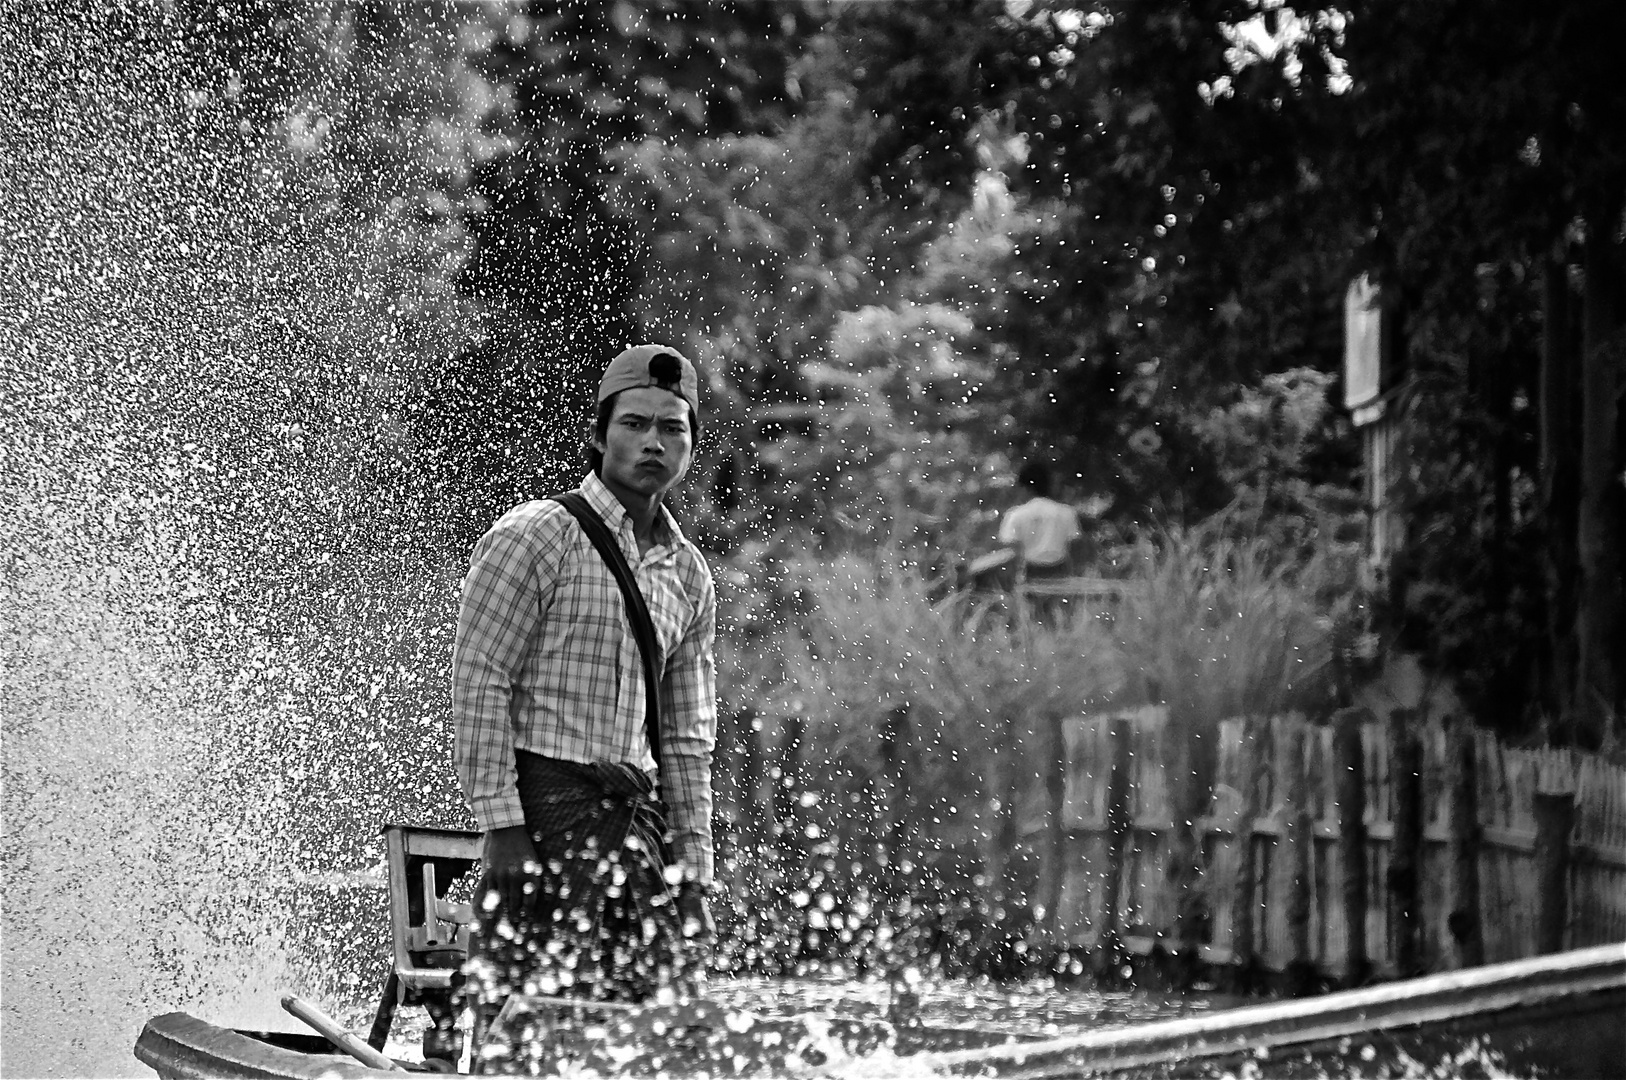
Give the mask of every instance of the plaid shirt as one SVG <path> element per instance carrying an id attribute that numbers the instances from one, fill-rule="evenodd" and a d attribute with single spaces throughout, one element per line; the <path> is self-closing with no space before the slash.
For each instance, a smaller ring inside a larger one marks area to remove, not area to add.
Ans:
<path id="1" fill-rule="evenodd" d="M 619 587 L 607 565 L 569 512 L 551 499 L 524 503 L 505 514 L 476 544 L 463 588 L 453 655 L 454 766 L 480 828 L 488 830 L 525 824 L 516 783 L 515 748 L 579 763 L 631 761 L 651 770 L 655 765 L 645 732 L 643 667 Z M 713 580 L 704 559 L 663 507 L 656 524 L 657 544 L 640 557 L 630 515 L 596 475 L 589 475 L 578 489 L 615 535 L 641 589 L 656 630 L 660 679 L 663 768 L 661 794 L 670 809 L 675 856 L 707 885 L 713 874 L 711 766 L 716 727 L 714 644 L 716 605 Z"/>

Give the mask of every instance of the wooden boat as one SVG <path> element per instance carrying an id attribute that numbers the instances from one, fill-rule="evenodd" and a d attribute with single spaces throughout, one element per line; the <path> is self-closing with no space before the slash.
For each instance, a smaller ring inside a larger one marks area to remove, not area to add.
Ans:
<path id="1" fill-rule="evenodd" d="M 1458 1041 L 1488 1035 L 1493 1050 L 1518 1060 L 1520 1053 L 1561 1076 L 1626 1076 L 1626 948 L 1625 942 L 1295 1000 L 1274 1002 L 1124 1028 L 1048 1039 L 1013 1040 L 998 1033 L 893 1027 L 885 1022 L 818 1018 L 749 1018 L 750 1031 L 720 1012 L 661 1013 L 661 1007 L 599 1006 L 599 1028 L 620 1023 L 629 1034 L 661 1032 L 663 1037 L 640 1040 L 647 1048 L 587 1062 L 605 1075 L 681 1074 L 683 1062 L 730 1060 L 729 1073 L 792 1072 L 840 1076 L 842 1059 L 886 1047 L 945 1074 L 1020 1077 L 1026 1080 L 1132 1073 L 1137 1076 L 1202 1075 L 1249 1057 L 1263 1076 L 1341 1075 L 1327 1065 L 1352 1054 L 1385 1053 L 1444 1037 Z M 425 1036 L 425 1060 L 449 1072 L 456 1055 L 448 1052 L 452 979 L 466 943 L 467 912 L 445 899 L 450 884 L 474 866 L 479 851 L 474 833 L 387 827 L 394 964 L 371 1032 L 364 1043 L 307 1007 L 299 1014 L 324 1034 L 236 1031 L 182 1013 L 165 1014 L 148 1021 L 135 1046 L 136 1057 L 164 1078 L 360 1078 L 423 1066 L 393 1061 L 381 1054 L 399 1005 L 422 1005 L 439 1024 Z M 777 1043 L 775 1057 L 742 1058 L 749 1047 Z M 589 1039 L 574 1048 L 591 1060 L 598 1044 Z"/>
<path id="2" fill-rule="evenodd" d="M 1626 942 L 1489 965 L 1301 999 L 1268 1003 L 1113 1030 L 1035 1041 L 1019 1045 L 926 1054 L 935 1069 L 952 1074 L 1019 1076 L 1026 1080 L 1043 1080 L 1129 1073 L 1139 1077 L 1209 1075 L 1250 1058 L 1263 1077 L 1370 1075 L 1382 1066 L 1362 1070 L 1357 1062 L 1417 1048 L 1480 1039 L 1488 1049 L 1547 1075 L 1566 1077 L 1626 1076 Z M 1355 1057 L 1355 1072 L 1328 1067 Z"/>

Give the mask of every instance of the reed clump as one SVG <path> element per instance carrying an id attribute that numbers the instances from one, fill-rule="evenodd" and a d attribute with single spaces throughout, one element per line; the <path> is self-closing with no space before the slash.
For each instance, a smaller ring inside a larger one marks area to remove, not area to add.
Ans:
<path id="1" fill-rule="evenodd" d="M 1056 893 L 1044 859 L 1061 825 L 1066 786 L 1065 723 L 1069 718 L 1148 704 L 1166 704 L 1173 732 L 1213 732 L 1226 717 L 1315 707 L 1332 693 L 1341 611 L 1351 603 L 1354 564 L 1347 553 L 1330 545 L 1288 558 L 1223 516 L 1197 526 L 1150 534 L 1117 554 L 1124 591 L 1115 601 L 1040 613 L 1017 596 L 949 593 L 907 551 L 889 550 L 806 563 L 795 570 L 809 614 L 781 631 L 774 646 L 782 681 L 762 700 L 764 725 L 798 724 L 797 762 L 777 764 L 815 791 L 793 803 L 807 820 L 781 834 L 802 847 L 825 892 L 840 895 L 867 880 L 865 908 L 912 912 L 913 932 L 953 939 L 941 920 L 968 922 L 985 938 L 972 967 L 1032 939 Z M 1204 788 L 1208 771 L 1181 758 L 1190 788 Z M 1206 790 L 1170 791 L 1183 802 L 1206 797 Z M 923 910 L 939 923 L 922 931 Z"/>

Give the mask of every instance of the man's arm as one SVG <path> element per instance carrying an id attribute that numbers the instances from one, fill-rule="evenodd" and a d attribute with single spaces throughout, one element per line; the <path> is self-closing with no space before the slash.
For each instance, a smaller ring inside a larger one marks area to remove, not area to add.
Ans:
<path id="1" fill-rule="evenodd" d="M 709 887 L 714 871 L 712 828 L 712 764 L 717 722 L 714 647 L 717 599 L 711 577 L 702 560 L 699 567 L 703 580 L 697 613 L 667 663 L 663 680 L 665 693 L 662 739 L 663 793 L 671 808 L 675 855 L 689 879 Z"/>
<path id="2" fill-rule="evenodd" d="M 462 592 L 453 657 L 454 766 L 480 829 L 489 832 L 525 824 L 518 794 L 511 710 L 514 683 L 552 591 L 560 545 L 537 533 L 534 520 L 516 511 L 504 516 L 476 545 Z"/>

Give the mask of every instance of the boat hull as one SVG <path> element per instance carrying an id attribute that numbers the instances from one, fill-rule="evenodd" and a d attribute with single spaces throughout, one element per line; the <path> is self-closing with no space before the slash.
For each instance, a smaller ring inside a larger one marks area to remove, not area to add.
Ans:
<path id="1" fill-rule="evenodd" d="M 1561 1075 L 1626 1075 L 1626 943 L 1407 980 L 1312 998 L 1264 1004 L 1084 1035 L 956 1049 L 965 1046 L 965 1033 L 912 1032 L 908 1044 L 922 1047 L 921 1062 L 945 1073 L 1045 1080 L 1130 1073 L 1143 1077 L 1204 1075 L 1244 1058 L 1253 1058 L 1263 1076 L 1278 1077 L 1337 1075 L 1326 1064 L 1371 1049 L 1375 1054 L 1437 1040 L 1461 1042 L 1487 1036 L 1497 1050 L 1528 1056 L 1530 1063 Z M 387 1075 L 339 1055 L 309 1053 L 268 1044 L 179 1012 L 150 1020 L 136 1045 L 136 1057 L 167 1080 L 209 1077 L 251 1080 L 340 1080 Z M 635 1059 L 622 1075 L 641 1076 Z"/>
<path id="2" fill-rule="evenodd" d="M 1248 1057 L 1260 1063 L 1260 1074 L 1271 1077 L 1327 1076 L 1326 1063 L 1370 1045 L 1375 1051 L 1486 1038 L 1498 1052 L 1531 1053 L 1555 1075 L 1626 1075 L 1626 947 L 1623 943 L 1439 974 L 1309 998 L 1262 1004 L 1110 1031 L 1044 1040 L 1015 1046 L 927 1055 L 935 1068 L 960 1075 L 993 1075 L 1048 1080 L 1131 1073 L 1138 1077 L 1201 1075 Z M 1574 1038 L 1577 1030 L 1604 1037 Z"/>
<path id="3" fill-rule="evenodd" d="M 146 1024 L 135 1046 L 135 1057 L 165 1080 L 341 1080 L 400 1075 L 366 1067 L 341 1053 L 320 1051 L 289 1048 L 214 1025 L 180 1011 L 155 1017 Z"/>

